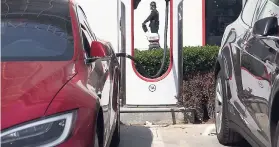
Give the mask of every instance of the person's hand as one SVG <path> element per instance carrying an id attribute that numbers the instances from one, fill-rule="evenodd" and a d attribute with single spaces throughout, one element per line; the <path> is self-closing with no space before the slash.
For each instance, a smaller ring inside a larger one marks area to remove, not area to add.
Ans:
<path id="1" fill-rule="evenodd" d="M 143 26 L 146 24 L 143 22 L 142 25 Z"/>

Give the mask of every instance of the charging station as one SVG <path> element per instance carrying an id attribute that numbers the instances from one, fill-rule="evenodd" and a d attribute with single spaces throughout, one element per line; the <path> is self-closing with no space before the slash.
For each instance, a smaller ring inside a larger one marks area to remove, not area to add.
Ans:
<path id="1" fill-rule="evenodd" d="M 160 26 L 160 31 L 159 29 L 161 47 L 165 49 L 165 43 L 167 43 L 167 47 L 166 51 L 169 52 L 170 58 L 168 69 L 162 76 L 154 78 L 143 77 L 136 69 L 133 61 L 127 58 L 119 58 L 121 66 L 121 93 L 122 105 L 134 105 L 138 106 L 151 105 L 176 105 L 180 96 L 181 98 L 183 79 L 183 56 L 182 52 L 183 44 L 183 40 L 185 46 L 185 40 L 196 44 L 197 40 L 201 40 L 201 23 L 200 21 L 196 27 L 192 27 L 190 23 L 183 24 L 183 0 L 154 0 L 158 4 L 158 11 L 160 11 L 160 24 L 167 24 L 167 37 L 165 37 L 165 26 Z M 141 27 L 141 21 L 137 20 L 141 18 L 135 18 L 135 14 L 144 13 L 149 14 L 149 4 L 152 0 L 82 0 L 77 2 L 79 2 L 87 15 L 87 18 L 92 29 L 96 36 L 110 42 L 116 53 L 125 53 L 132 56 L 135 56 L 135 48 L 141 45 L 145 41 L 141 41 L 141 38 L 146 39 Z M 198 2 L 193 5 L 187 5 L 187 14 L 191 11 L 199 16 L 202 10 L 198 9 L 194 11 L 188 8 L 200 5 L 201 1 Z M 192 14 L 186 17 L 189 22 L 194 22 L 197 17 Z M 167 23 L 164 23 L 166 16 L 163 16 L 168 8 L 167 14 Z M 183 25 L 186 25 L 187 34 L 185 37 L 185 31 L 183 31 Z M 140 12 L 139 9 L 145 4 L 146 8 Z M 189 27 L 195 31 L 192 33 L 187 30 Z M 163 6 L 168 3 L 168 7 Z M 143 35 L 138 35 L 140 31 Z"/>
<path id="2" fill-rule="evenodd" d="M 136 69 L 134 61 L 124 58 L 120 58 L 121 66 L 121 70 L 122 74 L 121 81 L 122 88 L 123 93 L 122 104 L 127 105 L 138 105 L 142 106 L 149 105 L 176 105 L 178 101 L 177 98 L 181 96 L 182 91 L 183 71 L 183 59 L 182 55 L 183 41 L 183 0 L 156 0 L 159 1 L 165 1 L 166 3 L 167 15 L 166 19 L 168 23 L 164 23 L 170 27 L 166 27 L 169 32 L 169 48 L 165 50 L 168 51 L 170 56 L 169 60 L 169 66 L 166 72 L 162 76 L 158 76 L 154 78 L 150 78 L 142 76 Z M 140 0 L 120 0 L 121 4 L 119 5 L 120 15 L 120 37 L 119 41 L 120 47 L 120 52 L 125 53 L 134 57 L 135 51 L 134 52 L 135 47 L 135 17 L 134 12 L 140 4 Z M 163 41 L 164 43 L 168 41 L 168 37 L 163 37 Z"/>
<path id="3" fill-rule="evenodd" d="M 160 35 L 160 46 L 164 48 L 166 42 L 169 49 L 166 50 L 170 53 L 170 63 L 167 71 L 161 76 L 154 76 L 157 78 L 144 77 L 136 70 L 134 61 L 127 58 L 119 58 L 121 66 L 121 97 L 122 102 L 121 113 L 122 123 L 145 123 L 146 120 L 158 123 L 163 122 L 170 122 L 175 123 L 175 120 L 181 120 L 183 123 L 185 119 L 194 118 L 194 112 L 189 108 L 180 107 L 176 105 L 178 101 L 177 98 L 182 96 L 183 66 L 182 46 L 202 46 L 211 42 L 211 40 L 221 40 L 220 35 L 213 30 L 218 29 L 223 22 L 219 22 L 219 25 L 215 25 L 216 19 L 224 17 L 228 17 L 228 15 L 220 16 L 215 16 L 215 12 L 220 12 L 228 13 L 228 9 L 220 9 L 223 7 L 218 7 L 221 3 L 229 6 L 229 3 L 225 1 L 203 0 L 192 1 L 174 0 L 169 0 L 168 5 L 168 10 L 167 37 L 165 37 L 164 26 L 160 27 L 159 33 Z M 150 11 L 148 7 L 151 0 L 78 0 L 86 14 L 91 28 L 97 37 L 110 42 L 115 52 L 126 56 L 129 55 L 134 56 L 135 52 L 134 48 L 148 48 L 148 42 L 142 28 L 141 24 Z M 158 9 L 160 16 L 160 24 L 164 24 L 165 17 L 160 15 L 166 13 L 165 0 L 154 0 L 158 5 Z M 242 0 L 241 6 L 237 5 L 236 9 L 243 6 L 246 0 Z M 236 12 L 232 17 L 233 18 L 239 15 Z"/>
<path id="4" fill-rule="evenodd" d="M 87 17 L 87 19 L 92 30 L 96 35 L 99 38 L 110 42 L 116 54 L 122 54 L 119 59 L 121 70 L 121 88 L 120 90 L 121 106 L 120 110 L 121 114 L 121 121 L 124 123 L 130 123 L 132 122 L 143 123 L 147 120 L 153 122 L 158 122 L 158 120 L 163 123 L 176 123 L 173 121 L 180 121 L 184 122 L 184 109 L 181 107 L 177 107 L 178 98 L 182 96 L 183 74 L 183 58 L 182 54 L 183 40 L 183 32 L 186 39 L 183 41 L 193 39 L 189 42 L 196 44 L 202 41 L 196 41 L 196 38 L 200 38 L 201 33 L 197 33 L 200 29 L 201 25 L 196 26 L 196 31 L 185 36 L 185 32 L 183 30 L 183 0 L 166 0 L 154 0 L 158 5 L 158 10 L 160 14 L 160 24 L 162 24 L 159 29 L 160 39 L 160 45 L 163 49 L 164 53 L 168 52 L 170 56 L 167 71 L 161 75 L 159 70 L 156 75 L 144 77 L 137 70 L 133 59 L 127 56 L 134 57 L 135 53 L 135 48 L 139 48 L 143 47 L 148 48 L 148 41 L 142 27 L 142 22 L 150 13 L 149 5 L 152 0 L 78 0 L 83 9 Z M 195 15 L 189 15 L 189 20 L 196 19 Z M 162 63 L 163 66 L 168 58 L 163 58 L 166 60 Z M 201 3 L 196 3 L 195 6 L 197 6 Z M 142 6 L 144 10 L 139 10 Z M 189 34 L 188 30 L 185 31 Z M 167 13 L 169 15 L 163 15 Z M 187 8 L 192 6 L 187 6 Z"/>

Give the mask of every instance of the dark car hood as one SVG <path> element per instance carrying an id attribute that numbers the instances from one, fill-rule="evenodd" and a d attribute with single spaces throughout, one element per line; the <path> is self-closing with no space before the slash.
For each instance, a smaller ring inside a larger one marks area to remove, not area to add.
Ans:
<path id="1" fill-rule="evenodd" d="M 23 122 L 38 118 L 44 115 L 47 108 L 56 94 L 63 86 L 75 73 L 74 62 L 70 61 L 64 62 L 2 62 L 1 65 L 1 113 L 2 117 L 1 122 L 1 130 Z"/>

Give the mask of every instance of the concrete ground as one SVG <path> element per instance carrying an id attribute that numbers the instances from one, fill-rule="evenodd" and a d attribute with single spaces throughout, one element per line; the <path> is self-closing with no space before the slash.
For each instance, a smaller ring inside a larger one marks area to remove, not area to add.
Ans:
<path id="1" fill-rule="evenodd" d="M 143 126 L 137 125 L 139 126 L 131 125 L 121 125 L 121 141 L 119 147 L 223 147 L 218 141 L 214 132 L 214 125 L 209 124 L 195 125 L 186 124 L 188 125 L 179 125 L 161 126 L 147 125 Z"/>

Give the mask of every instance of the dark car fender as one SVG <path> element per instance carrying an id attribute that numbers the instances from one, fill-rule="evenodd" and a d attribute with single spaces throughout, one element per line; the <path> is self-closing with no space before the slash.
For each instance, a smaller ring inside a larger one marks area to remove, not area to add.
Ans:
<path id="1" fill-rule="evenodd" d="M 223 46 L 221 46 L 219 51 L 215 66 L 215 75 L 216 77 L 220 69 L 222 73 L 223 72 L 224 77 L 227 81 L 232 75 L 232 65 L 233 67 L 232 58 L 232 47 L 234 47 L 230 44 L 233 42 L 235 42 L 236 38 L 236 33 L 233 28 L 228 34 L 226 37 L 226 39 L 224 41 Z"/>
<path id="2" fill-rule="evenodd" d="M 214 72 L 215 78 L 216 79 L 219 72 L 224 69 L 224 64 L 222 60 L 222 57 L 218 55 L 217 59 L 216 59 Z"/>
<path id="3" fill-rule="evenodd" d="M 228 72 L 227 63 L 227 59 L 223 56 L 222 49 L 217 57 L 215 64 L 214 72 L 215 76 L 215 80 L 216 79 L 219 72 L 221 72 L 224 77 L 225 80 L 229 79 L 229 75 L 227 74 Z"/>

